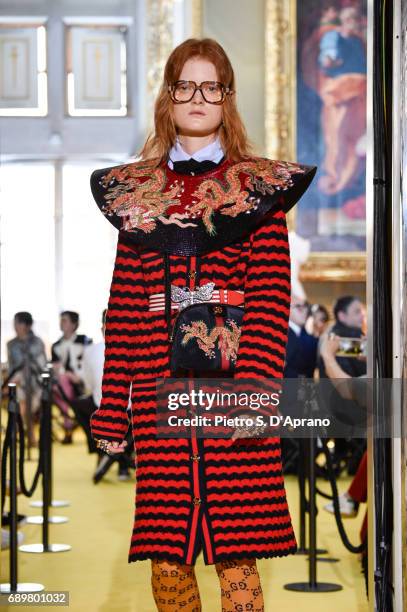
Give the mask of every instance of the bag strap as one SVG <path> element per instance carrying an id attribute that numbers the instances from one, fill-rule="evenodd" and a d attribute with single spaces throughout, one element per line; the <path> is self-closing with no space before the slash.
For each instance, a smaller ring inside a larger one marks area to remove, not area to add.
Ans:
<path id="1" fill-rule="evenodd" d="M 191 256 L 188 256 L 187 263 L 187 275 L 186 284 L 189 285 L 189 274 L 191 270 L 191 257 L 195 257 L 195 287 L 199 286 L 200 282 L 201 263 L 201 259 L 199 255 L 195 255 Z"/>
<path id="2" fill-rule="evenodd" d="M 172 340 L 172 332 L 171 309 L 171 278 L 170 259 L 170 255 L 165 251 L 163 256 L 164 264 L 164 274 L 165 296 L 165 314 L 167 326 L 168 336 L 170 343 Z M 196 286 L 198 285 L 200 280 L 201 264 L 201 259 L 197 254 L 196 259 L 196 275 L 195 280 Z M 190 256 L 187 256 L 187 276 L 190 270 Z M 188 287 L 188 277 L 186 283 Z"/>
<path id="3" fill-rule="evenodd" d="M 171 274 L 170 265 L 169 254 L 165 252 L 164 255 L 164 260 L 165 298 L 165 315 L 167 324 L 168 336 L 170 342 L 171 340 L 172 331 L 171 320 Z"/>

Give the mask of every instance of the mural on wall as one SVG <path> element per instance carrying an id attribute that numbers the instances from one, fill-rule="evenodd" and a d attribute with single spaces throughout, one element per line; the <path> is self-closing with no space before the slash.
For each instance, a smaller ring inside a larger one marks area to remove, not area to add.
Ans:
<path id="1" fill-rule="evenodd" d="M 365 184 L 366 162 L 366 40 L 367 9 L 365 0 L 305 0 L 297 3 L 297 161 L 319 166 L 317 177 L 297 207 L 297 233 L 311 241 L 311 252 L 365 251 L 365 217 L 366 207 Z"/>

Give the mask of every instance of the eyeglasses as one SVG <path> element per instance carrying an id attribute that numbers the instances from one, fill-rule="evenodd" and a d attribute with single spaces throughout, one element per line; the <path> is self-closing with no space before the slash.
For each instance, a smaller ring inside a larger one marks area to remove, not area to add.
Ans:
<path id="1" fill-rule="evenodd" d="M 197 90 L 201 92 L 203 99 L 210 104 L 221 104 L 224 102 L 226 95 L 230 95 L 234 92 L 229 87 L 225 87 L 222 83 L 214 81 L 203 81 L 199 87 L 194 81 L 186 81 L 180 80 L 169 86 L 168 87 L 172 100 L 177 103 L 186 103 L 192 100 Z"/>

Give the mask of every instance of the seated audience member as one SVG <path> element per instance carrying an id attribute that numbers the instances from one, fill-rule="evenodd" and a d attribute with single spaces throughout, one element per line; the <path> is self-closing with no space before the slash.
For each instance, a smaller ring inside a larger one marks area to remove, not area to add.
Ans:
<path id="1" fill-rule="evenodd" d="M 305 330 L 305 323 L 308 317 L 309 309 L 309 305 L 306 300 L 293 295 L 290 308 L 289 326 L 286 353 L 286 360 L 284 372 L 284 378 L 297 378 L 301 375 L 312 379 L 316 365 L 318 341 Z"/>
<path id="2" fill-rule="evenodd" d="M 54 402 L 57 404 L 64 416 L 64 424 L 65 436 L 61 443 L 68 444 L 72 443 L 72 432 L 75 426 L 74 420 L 69 415 L 69 407 L 74 399 L 82 394 L 84 390 L 84 386 L 82 376 L 82 363 L 83 353 L 86 346 L 92 343 L 92 340 L 85 335 L 76 333 L 79 326 L 79 317 L 78 313 L 71 311 L 63 311 L 60 316 L 60 328 L 63 333 L 62 337 L 52 345 L 52 360 L 56 382 L 54 386 Z"/>
<path id="3" fill-rule="evenodd" d="M 86 347 L 83 355 L 83 360 L 82 374 L 87 396 L 72 401 L 72 406 L 79 424 L 83 427 L 87 438 L 88 448 L 90 453 L 98 452 L 98 462 L 94 481 L 97 482 L 107 471 L 114 461 L 118 461 L 118 476 L 119 480 L 126 480 L 130 478 L 129 469 L 129 465 L 133 465 L 132 459 L 133 445 L 128 443 L 126 451 L 116 457 L 111 457 L 98 450 L 94 441 L 91 435 L 90 422 L 90 415 L 97 410 L 100 405 L 102 396 L 102 383 L 104 360 L 105 344 L 103 340 L 101 342 L 95 343 Z M 102 317 L 102 334 L 105 335 L 105 322 L 106 310 L 104 310 Z"/>
<path id="4" fill-rule="evenodd" d="M 343 296 L 336 301 L 333 309 L 335 320 L 334 324 L 326 333 L 327 335 L 332 333 L 342 338 L 363 338 L 362 326 L 364 322 L 364 310 L 362 302 L 356 296 Z M 336 472 L 340 473 L 343 467 L 347 467 L 348 474 L 355 474 L 356 468 L 365 449 L 365 441 L 352 439 L 335 438 L 335 450 L 333 457 Z M 339 367 L 349 376 L 353 378 L 366 375 L 366 360 L 360 359 L 353 356 L 339 356 L 335 355 L 334 359 Z M 354 400 L 344 398 L 334 389 L 332 395 L 331 403 L 329 407 L 332 412 L 346 422 L 347 415 L 352 415 L 356 409 Z M 319 358 L 318 362 L 320 378 L 331 378 L 327 371 L 324 357 L 319 350 Z M 320 340 L 321 347 L 324 337 L 323 336 Z"/>
<path id="5" fill-rule="evenodd" d="M 295 379 L 303 377 L 312 379 L 316 365 L 318 340 L 308 333 L 304 327 L 309 313 L 309 305 L 303 297 L 293 294 L 291 299 L 286 357 L 284 372 L 284 379 Z M 300 449 L 302 443 L 298 438 L 282 438 L 281 440 L 284 469 L 285 473 L 297 473 L 300 466 L 297 461 L 301 461 Z M 303 403 L 298 400 L 298 388 L 288 380 L 284 388 L 280 409 L 283 415 L 302 418 L 303 414 Z"/>
<path id="6" fill-rule="evenodd" d="M 20 405 L 20 410 L 23 420 L 27 425 L 28 445 L 37 447 L 33 426 L 33 417 L 38 415 L 41 399 L 41 374 L 47 363 L 44 342 L 32 332 L 33 318 L 29 312 L 17 312 L 14 317 L 14 325 L 16 336 L 7 343 L 8 365 L 8 376 L 7 383 L 17 383 L 17 399 Z"/>
<path id="7" fill-rule="evenodd" d="M 355 338 L 363 338 L 362 326 L 364 321 L 364 311 L 363 306 L 360 300 L 353 296 L 345 296 L 338 299 L 334 306 L 333 310 L 335 319 L 333 326 L 327 331 L 340 337 Z M 338 356 L 336 359 L 342 370 L 352 377 L 362 376 L 366 374 L 366 362 L 352 357 Z M 327 377 L 323 358 L 321 357 L 319 364 L 321 377 Z"/>
<path id="8" fill-rule="evenodd" d="M 359 504 L 367 501 L 367 453 L 364 452 L 356 473 L 348 490 L 339 496 L 339 505 L 341 515 L 345 517 L 353 517 L 358 514 Z M 335 356 L 339 346 L 339 337 L 334 335 L 324 337 L 321 344 L 321 355 L 324 360 L 327 373 L 333 382 L 351 378 L 338 364 Z M 366 538 L 367 530 L 367 512 L 361 528 L 360 534 L 362 542 Z M 342 384 L 336 387 L 342 395 L 347 392 L 345 398 L 350 399 L 349 392 Z M 334 513 L 333 501 L 323 507 L 329 512 Z M 363 356 L 358 359 L 364 360 Z"/>
<path id="9" fill-rule="evenodd" d="M 327 309 L 323 305 L 319 304 L 312 304 L 310 311 L 310 315 L 305 326 L 307 331 L 312 335 L 318 339 L 325 331 L 327 327 L 329 319 L 329 314 Z"/>

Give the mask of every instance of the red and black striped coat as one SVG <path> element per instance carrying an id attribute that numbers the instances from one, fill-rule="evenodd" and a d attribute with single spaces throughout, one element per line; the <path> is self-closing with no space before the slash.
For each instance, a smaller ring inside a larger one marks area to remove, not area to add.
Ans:
<path id="1" fill-rule="evenodd" d="M 134 525 L 128 558 L 129 562 L 150 558 L 166 559 L 193 565 L 202 546 L 205 564 L 212 564 L 225 559 L 274 557 L 296 553 L 297 546 L 287 502 L 282 471 L 280 439 L 276 437 L 239 439 L 156 439 L 156 378 L 170 376 L 168 335 L 165 314 L 148 310 L 148 295 L 165 292 L 163 253 L 141 250 L 120 232 L 107 312 L 102 404 L 91 418 L 92 437 L 121 442 L 128 428 L 127 410 L 130 387 L 132 404 L 132 428 L 137 459 Z M 212 281 L 217 287 L 244 291 L 244 315 L 234 378 L 281 378 L 284 369 L 290 302 L 290 260 L 285 213 L 279 210 L 264 217 L 260 226 L 247 237 L 215 251 L 200 256 L 200 285 Z M 188 273 L 197 261 L 195 256 L 169 255 L 172 283 L 181 286 L 188 284 Z"/>

